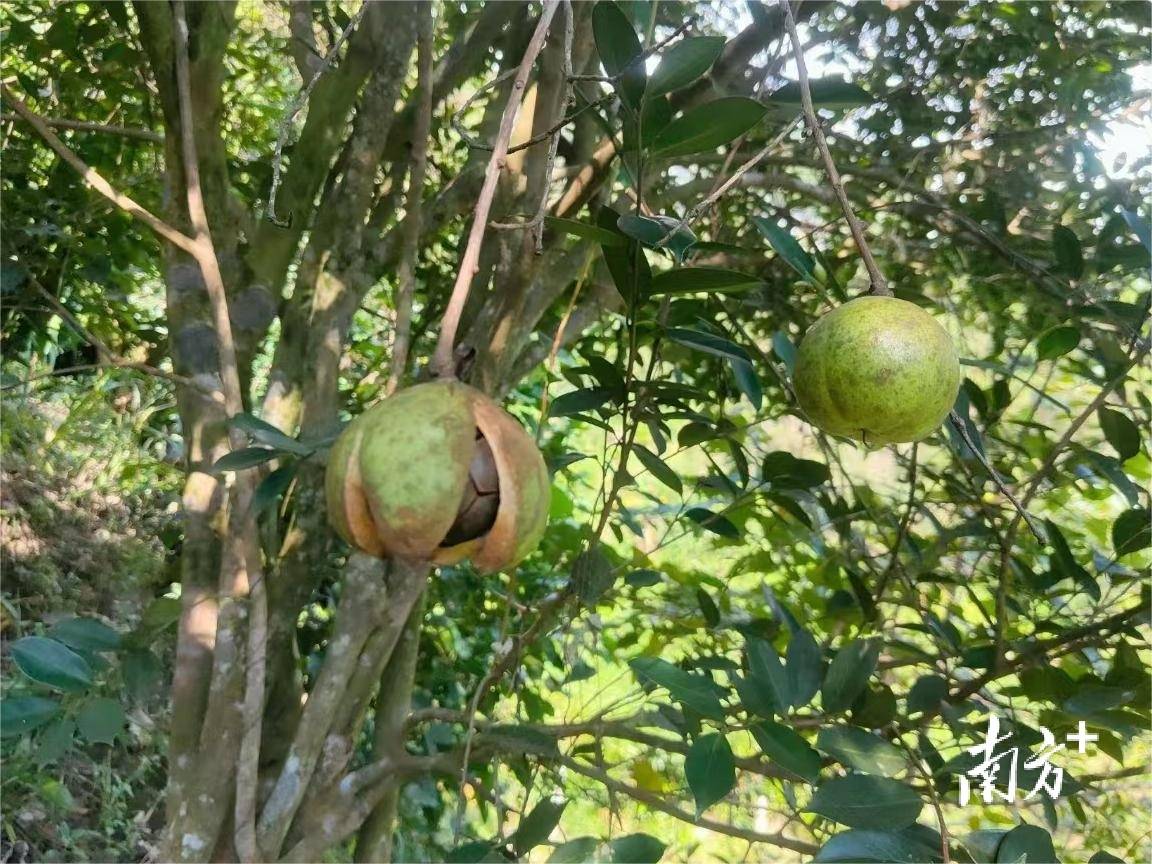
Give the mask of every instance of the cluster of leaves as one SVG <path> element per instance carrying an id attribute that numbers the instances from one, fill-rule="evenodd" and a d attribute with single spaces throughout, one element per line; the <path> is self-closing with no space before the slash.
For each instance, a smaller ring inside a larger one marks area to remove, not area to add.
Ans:
<path id="1" fill-rule="evenodd" d="M 112 745 L 126 728 L 125 700 L 146 704 L 159 693 L 164 674 L 161 662 L 150 646 L 174 623 L 179 613 L 179 600 L 160 597 L 146 611 L 137 629 L 125 635 L 96 619 L 76 617 L 59 620 L 42 635 L 23 636 L 7 646 L 13 662 L 26 679 L 6 692 L 0 723 L 3 738 L 29 738 L 33 743 L 35 761 L 42 766 L 56 762 L 74 746 L 77 736 L 85 743 Z"/>

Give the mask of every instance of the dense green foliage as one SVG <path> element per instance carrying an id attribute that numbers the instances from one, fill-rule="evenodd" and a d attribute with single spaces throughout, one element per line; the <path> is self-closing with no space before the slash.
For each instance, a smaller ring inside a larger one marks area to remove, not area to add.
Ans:
<path id="1" fill-rule="evenodd" d="M 395 860 L 696 860 L 939 861 L 1145 860 L 1148 856 L 1149 600 L 1149 298 L 1148 6 L 1143 3 L 802 3 L 796 11 L 815 100 L 848 195 L 895 295 L 925 308 L 952 336 L 963 364 L 957 416 L 920 443 L 873 449 L 808 424 L 791 389 L 798 343 L 819 316 L 870 287 L 804 117 L 782 6 L 648 2 L 573 3 L 575 87 L 564 93 L 559 23 L 540 62 L 534 116 L 513 135 L 517 144 L 571 114 L 551 161 L 547 139 L 510 156 L 492 220 L 529 222 L 548 195 L 539 256 L 531 228 L 490 228 L 461 333 L 476 355 L 469 382 L 498 397 L 538 440 L 553 473 L 550 525 L 539 550 L 511 572 L 483 577 L 467 566 L 438 568 L 417 611 L 411 716 L 402 682 L 345 696 L 352 742 L 330 783 L 379 759 L 390 733 L 417 767 L 396 786 Z M 160 849 L 167 746 L 182 754 L 179 712 L 163 700 L 193 589 L 216 596 L 225 515 L 186 507 L 197 477 L 252 476 L 272 611 L 261 789 L 283 777 L 306 689 L 312 704 L 344 618 L 380 609 L 322 518 L 322 467 L 340 425 L 385 395 L 400 294 L 397 275 L 418 98 L 413 3 L 355 18 L 357 3 L 190 4 L 192 70 L 205 192 L 237 337 L 246 411 L 229 419 L 204 409 L 183 377 L 214 381 L 216 340 L 189 261 L 96 193 L 5 103 L 0 327 L 4 341 L 3 844 L 28 844 L 40 860 L 137 860 Z M 57 130 L 71 149 L 115 186 L 183 230 L 187 226 L 165 4 L 22 2 L 2 6 L 6 85 L 38 115 L 115 128 Z M 434 106 L 406 381 L 423 376 L 464 244 L 487 152 L 510 88 L 476 91 L 520 62 L 539 5 L 436 3 Z M 994 714 L 1021 749 L 1017 804 L 960 802 L 959 787 Z M 1100 737 L 1086 754 L 1069 744 L 1051 757 L 1065 771 L 1061 795 L 1024 797 L 1042 777 L 1023 761 L 1081 727 Z M 345 27 L 355 31 L 295 121 L 285 111 Z M 277 224 L 265 218 L 280 123 L 289 130 Z M 325 787 L 318 779 L 277 859 L 308 833 Z M 357 822 L 327 853 L 342 861 L 370 846 Z M 1140 128 L 1143 150 L 1112 161 L 1106 143 Z M 228 445 L 229 422 L 248 446 Z"/>

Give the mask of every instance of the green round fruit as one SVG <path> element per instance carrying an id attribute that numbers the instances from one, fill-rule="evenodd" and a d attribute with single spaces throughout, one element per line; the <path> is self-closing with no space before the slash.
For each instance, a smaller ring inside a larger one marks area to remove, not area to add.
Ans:
<path id="1" fill-rule="evenodd" d="M 480 392 L 455 380 L 442 380 L 407 388 L 380 402 L 351 422 L 336 441 L 330 454 L 325 488 L 331 523 L 348 544 L 375 556 L 417 559 L 443 564 L 469 559 L 481 570 L 494 571 L 514 565 L 533 550 L 544 533 L 550 501 L 550 480 L 542 457 L 533 440 L 514 419 Z"/>
<path id="2" fill-rule="evenodd" d="M 913 303 L 887 296 L 863 296 L 840 306 L 819 319 L 805 335 L 798 351 L 794 383 L 800 405 L 814 424 L 828 433 L 855 438 L 871 446 L 920 440 L 934 431 L 945 420 L 954 403 L 961 380 L 960 363 L 950 336 L 931 315 Z"/>

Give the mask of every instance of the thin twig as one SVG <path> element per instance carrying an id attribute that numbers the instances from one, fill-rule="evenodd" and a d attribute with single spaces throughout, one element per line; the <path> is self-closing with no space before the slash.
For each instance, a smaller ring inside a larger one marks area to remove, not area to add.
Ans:
<path id="1" fill-rule="evenodd" d="M 775 150 L 793 129 L 799 119 L 793 119 L 759 151 L 737 168 L 735 172 L 714 189 L 706 198 L 689 209 L 676 225 L 669 229 L 655 246 L 659 248 L 663 246 L 680 231 L 687 227 L 728 192 L 744 175 Z"/>
<path id="2" fill-rule="evenodd" d="M 1019 500 L 1007 486 L 973 439 L 968 431 L 966 422 L 957 412 L 953 411 L 949 415 L 949 420 L 968 448 L 989 474 L 1000 492 L 1006 497 L 1016 510 L 1019 518 L 1024 520 L 1035 537 L 1042 545 L 1046 542 L 1044 534 L 1026 509 L 1026 502 Z"/>
<path id="3" fill-rule="evenodd" d="M 304 106 L 317 83 L 338 55 L 341 47 L 357 27 L 372 3 L 368 0 L 363 0 L 360 7 L 336 39 L 307 84 L 294 99 L 280 122 L 272 163 L 272 178 L 266 210 L 267 219 L 277 225 L 288 224 L 277 217 L 275 208 L 277 196 L 281 182 L 283 151 L 293 120 Z"/>
<path id="4" fill-rule="evenodd" d="M 791 850 L 806 855 L 814 855 L 820 848 L 811 843 L 790 838 L 780 834 L 768 834 L 695 815 L 672 804 L 665 795 L 659 794 L 618 781 L 606 772 L 565 756 L 560 756 L 557 763 L 571 771 L 597 781 L 607 788 L 631 798 L 679 820 L 719 833 L 744 839 L 750 842 L 763 843 Z"/>
<path id="5" fill-rule="evenodd" d="M 456 335 L 472 281 L 479 268 L 479 255 L 500 173 L 505 168 L 509 141 L 533 65 L 545 42 L 551 21 L 561 0 L 546 0 L 540 19 L 518 68 L 509 99 L 504 111 L 492 154 L 487 166 L 483 185 L 477 201 L 467 242 L 445 314 L 442 320 L 440 334 L 432 364 L 436 373 L 442 377 L 454 377 L 455 364 L 453 354 Z"/>
<path id="6" fill-rule="evenodd" d="M 907 534 L 915 507 L 916 485 L 918 458 L 918 442 L 912 444 L 908 478 L 908 492 L 907 503 L 893 543 L 889 562 L 877 585 L 874 597 L 874 604 L 878 609 L 887 585 L 899 562 L 899 551 Z"/>
<path id="7" fill-rule="evenodd" d="M 11 105 L 19 116 L 29 123 L 54 152 L 79 173 L 87 184 L 122 210 L 145 224 L 161 237 L 191 255 L 195 255 L 196 245 L 192 239 L 156 216 L 130 197 L 114 189 L 106 179 L 77 156 L 49 127 L 45 120 L 30 109 L 4 82 L 0 80 L 0 92 Z"/>
<path id="8" fill-rule="evenodd" d="M 163 135 L 148 129 L 106 124 L 96 122 L 71 120 L 58 118 L 40 117 L 44 124 L 50 127 L 56 128 L 105 134 L 148 141 L 154 143 L 163 143 Z M 0 121 L 6 122 L 14 120 L 20 115 L 5 113 L 0 113 Z"/>
<path id="9" fill-rule="evenodd" d="M 418 257 L 422 222 L 423 189 L 428 160 L 428 142 L 431 131 L 431 118 L 433 107 L 433 40 L 435 24 L 433 8 L 430 3 L 425 15 L 421 16 L 418 35 L 418 74 L 415 124 L 404 221 L 401 231 L 402 252 L 397 272 L 396 316 L 389 377 L 385 387 L 385 394 L 391 394 L 398 387 L 407 364 L 411 338 L 411 323 L 413 299 L 415 291 L 415 270 Z"/>
<path id="10" fill-rule="evenodd" d="M 804 114 L 820 153 L 831 184 L 836 194 L 871 281 L 871 293 L 890 297 L 892 293 L 871 252 L 862 226 L 855 214 L 843 186 L 843 182 L 835 165 L 814 107 L 803 51 L 789 0 L 781 0 L 784 12 L 786 25 L 793 47 Z"/>

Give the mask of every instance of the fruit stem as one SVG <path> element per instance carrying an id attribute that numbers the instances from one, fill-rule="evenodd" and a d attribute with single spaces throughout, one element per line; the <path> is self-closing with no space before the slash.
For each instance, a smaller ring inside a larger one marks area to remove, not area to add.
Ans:
<path id="1" fill-rule="evenodd" d="M 552 18 L 561 0 L 546 0 L 538 23 L 517 71 L 486 170 L 483 185 L 475 206 L 472 224 L 447 308 L 442 321 L 439 337 L 432 363 L 433 372 L 440 378 L 455 378 L 453 349 L 459 324 L 473 279 L 479 268 L 479 255 L 499 177 L 506 163 L 510 139 L 532 67 L 544 45 Z"/>
<path id="2" fill-rule="evenodd" d="M 824 165 L 866 269 L 870 277 L 872 294 L 892 297 L 892 292 L 877 264 L 870 249 L 861 224 L 854 212 L 844 189 L 843 182 L 833 160 L 813 104 L 807 69 L 803 56 L 803 52 L 789 0 L 782 0 L 786 24 L 792 44 L 796 64 L 802 104 L 805 117 L 821 155 Z"/>

